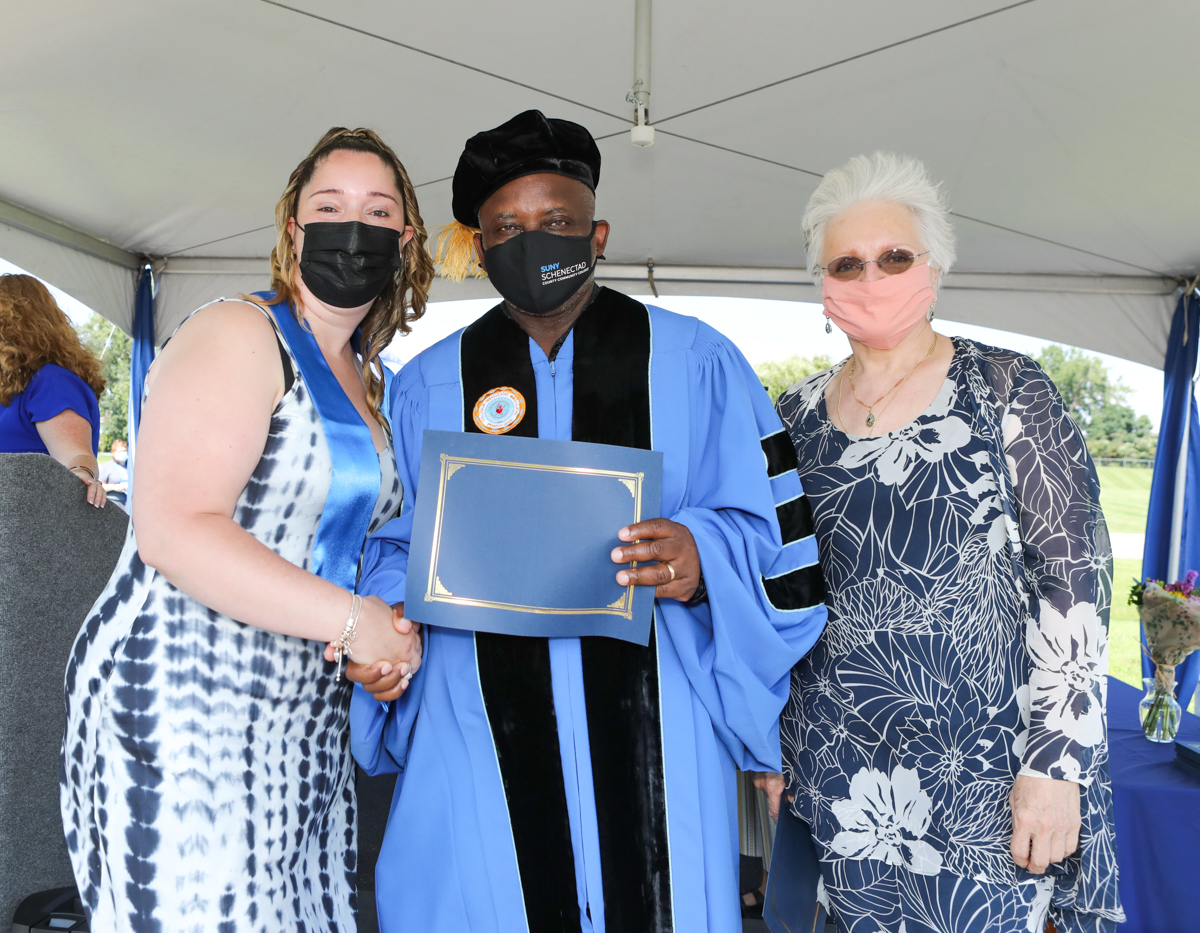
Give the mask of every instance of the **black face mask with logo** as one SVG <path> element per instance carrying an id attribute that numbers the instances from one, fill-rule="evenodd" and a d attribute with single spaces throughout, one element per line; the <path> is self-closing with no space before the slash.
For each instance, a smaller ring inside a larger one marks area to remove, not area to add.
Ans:
<path id="1" fill-rule="evenodd" d="M 299 266 L 303 281 L 315 297 L 326 304 L 340 308 L 354 308 L 370 303 L 382 292 L 401 267 L 400 241 L 401 231 L 392 228 L 355 221 L 341 222 L 311 222 L 301 229 L 305 235 Z"/>
<path id="2" fill-rule="evenodd" d="M 525 232 L 483 251 L 488 277 L 499 293 L 510 303 L 521 311 L 538 316 L 548 315 L 563 305 L 588 279 L 595 265 L 591 245 L 597 226 L 593 221 L 591 234 L 578 236 L 557 235 L 537 230 Z"/>

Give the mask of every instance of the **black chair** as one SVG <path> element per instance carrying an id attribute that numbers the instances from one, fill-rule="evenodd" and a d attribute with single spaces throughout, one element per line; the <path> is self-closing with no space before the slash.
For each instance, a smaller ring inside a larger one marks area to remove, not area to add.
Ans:
<path id="1" fill-rule="evenodd" d="M 37 893 L 26 898 L 19 904 L 13 916 L 12 933 L 49 933 L 53 931 L 68 931 L 72 933 L 88 933 L 89 926 L 76 886 L 71 885 Z"/>
<path id="2" fill-rule="evenodd" d="M 80 625 L 112 574 L 125 538 L 128 516 L 116 506 L 97 510 L 86 503 L 82 484 L 71 472 L 48 456 L 37 454 L 0 454 L 0 711 L 0 898 L 0 929 L 27 897 L 41 891 L 47 906 L 42 916 L 27 918 L 26 927 L 58 911 L 69 914 L 75 887 L 64 840 L 59 803 L 59 756 L 64 726 L 63 677 L 69 652 Z M 81 929 L 60 919 L 60 925 L 32 929 Z M 42 910 L 31 901 L 29 911 Z M 46 889 L 61 889 L 53 897 Z"/>

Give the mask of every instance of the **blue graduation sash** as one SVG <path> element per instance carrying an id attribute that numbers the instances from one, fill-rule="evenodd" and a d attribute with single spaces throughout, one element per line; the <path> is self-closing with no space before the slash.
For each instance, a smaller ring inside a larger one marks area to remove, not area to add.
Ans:
<path id="1" fill-rule="evenodd" d="M 370 431 L 331 371 L 312 333 L 297 321 L 291 302 L 273 305 L 276 322 L 299 368 L 322 423 L 332 465 L 330 486 L 313 545 L 312 573 L 352 591 L 356 588 L 360 558 L 370 522 L 379 494 L 381 479 L 379 460 Z M 274 299 L 274 292 L 262 292 L 254 294 L 265 301 Z"/>

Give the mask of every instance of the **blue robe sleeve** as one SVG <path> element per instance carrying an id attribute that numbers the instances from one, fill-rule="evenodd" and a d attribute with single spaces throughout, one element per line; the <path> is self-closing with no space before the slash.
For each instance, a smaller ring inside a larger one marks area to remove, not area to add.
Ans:
<path id="1" fill-rule="evenodd" d="M 423 433 L 428 424 L 428 413 L 419 360 L 409 363 L 392 382 L 389 392 L 388 409 L 398 469 L 404 496 L 400 514 L 367 539 L 364 548 L 358 591 L 363 596 L 377 595 L 390 605 L 404 601 L 408 558 Z M 412 730 L 420 704 L 423 681 L 418 670 L 405 693 L 398 699 L 389 703 L 378 702 L 360 686 L 355 685 L 350 714 L 352 752 L 361 767 L 370 774 L 403 771 Z M 429 638 L 424 646 L 428 653 Z"/>
<path id="2" fill-rule="evenodd" d="M 691 608 L 669 598 L 659 601 L 660 612 L 696 695 L 704 706 L 722 743 L 741 770 L 782 771 L 778 718 L 789 696 L 791 668 L 810 650 L 826 625 L 825 586 L 819 565 L 811 513 L 798 476 L 795 451 L 761 383 L 737 349 L 714 330 L 700 324 L 692 349 L 689 371 L 690 430 L 686 495 L 681 509 L 670 518 L 688 526 L 696 540 L 708 596 L 707 603 Z"/>

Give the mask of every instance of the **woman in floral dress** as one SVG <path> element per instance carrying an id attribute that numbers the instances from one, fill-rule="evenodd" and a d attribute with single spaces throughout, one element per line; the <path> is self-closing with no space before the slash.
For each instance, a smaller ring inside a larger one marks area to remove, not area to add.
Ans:
<path id="1" fill-rule="evenodd" d="M 1118 900 L 1104 707 L 1112 560 L 1093 463 L 1053 384 L 1034 362 L 1016 353 L 937 335 L 932 328 L 937 283 L 953 262 L 954 242 L 945 204 L 920 163 L 877 152 L 826 176 L 809 203 L 804 222 L 811 273 L 822 281 L 825 314 L 851 338 L 851 358 L 792 387 L 777 404 L 798 452 L 800 474 L 811 503 L 828 588 L 829 624 L 819 644 L 797 667 L 782 730 L 787 789 L 795 813 L 811 826 L 822 868 L 822 897 L 843 932 L 1042 933 L 1049 918 L 1059 931 L 1112 931 L 1123 917 Z"/>

